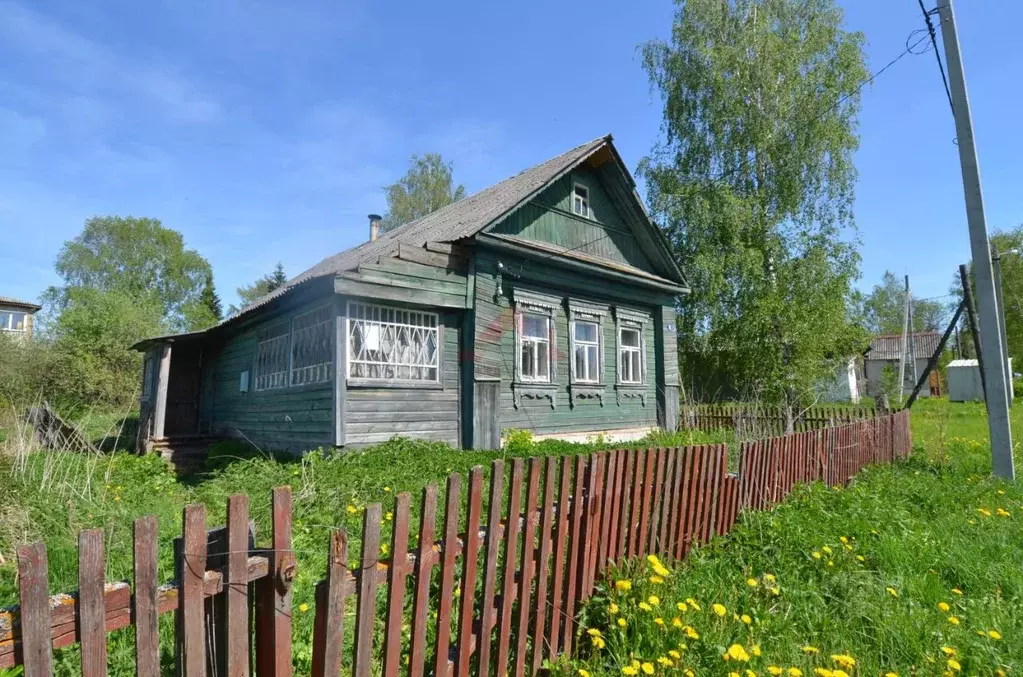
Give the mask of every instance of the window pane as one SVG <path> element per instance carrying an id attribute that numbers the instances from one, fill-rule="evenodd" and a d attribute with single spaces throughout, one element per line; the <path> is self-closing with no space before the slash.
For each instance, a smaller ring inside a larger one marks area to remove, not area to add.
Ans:
<path id="1" fill-rule="evenodd" d="M 389 379 L 420 381 L 438 381 L 440 353 L 438 326 L 438 317 L 434 314 L 349 303 L 349 375 L 354 378 Z"/>
<path id="2" fill-rule="evenodd" d="M 549 353 L 548 344 L 545 343 L 535 344 L 537 363 L 537 368 L 536 377 L 540 379 L 549 379 Z"/>
<path id="3" fill-rule="evenodd" d="M 525 342 L 521 348 L 521 370 L 523 378 L 534 378 L 536 375 L 536 366 L 534 358 L 534 352 L 535 344 Z"/>
<path id="4" fill-rule="evenodd" d="M 13 328 L 12 321 L 11 323 L 13 313 L 5 311 L 0 311 L 0 330 L 5 329 Z"/>
<path id="5" fill-rule="evenodd" d="M 640 353 L 636 351 L 630 353 L 631 372 L 633 377 L 633 381 L 637 382 L 641 381 Z"/>
<path id="6" fill-rule="evenodd" d="M 588 372 L 586 376 L 587 380 L 596 382 L 599 378 L 599 371 L 598 348 L 592 345 L 586 347 L 588 368 Z"/>
<path id="7" fill-rule="evenodd" d="M 548 317 L 542 316 L 527 314 L 522 314 L 522 324 L 523 336 L 527 337 L 548 339 Z"/>
<path id="8" fill-rule="evenodd" d="M 640 347 L 640 333 L 638 330 L 630 329 L 621 329 L 621 342 L 623 346 L 630 347 Z"/>
<path id="9" fill-rule="evenodd" d="M 598 329 L 598 324 L 590 322 L 576 321 L 574 325 L 575 327 L 575 340 L 580 341 L 596 343 L 597 341 Z"/>

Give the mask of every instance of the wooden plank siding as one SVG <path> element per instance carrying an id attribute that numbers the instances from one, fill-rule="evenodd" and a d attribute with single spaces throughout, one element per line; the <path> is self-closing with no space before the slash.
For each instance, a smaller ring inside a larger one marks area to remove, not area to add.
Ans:
<path id="1" fill-rule="evenodd" d="M 588 169 L 579 168 L 558 180 L 533 200 L 490 228 L 489 232 L 552 244 L 585 254 L 632 266 L 657 274 L 629 225 L 619 212 L 605 190 L 600 178 Z M 592 218 L 576 215 L 572 210 L 573 191 L 576 182 L 587 187 Z"/>
<path id="2" fill-rule="evenodd" d="M 480 248 L 476 253 L 475 340 L 473 360 L 477 385 L 486 380 L 500 379 L 499 404 L 500 428 L 528 429 L 539 435 L 650 428 L 657 425 L 658 385 L 663 382 L 664 340 L 658 338 L 664 331 L 660 308 L 674 304 L 669 295 L 623 285 L 595 285 L 593 278 Z M 563 300 L 554 313 L 556 347 L 554 408 L 549 399 L 521 399 L 516 407 L 512 383 L 515 375 L 516 351 L 512 295 L 514 289 L 536 292 Z M 603 375 L 604 390 L 602 399 L 572 397 L 570 385 L 570 339 L 568 306 L 565 302 L 569 297 L 608 307 L 608 312 L 603 319 Z M 634 396 L 618 398 L 615 389 L 618 367 L 617 325 L 611 307 L 619 306 L 647 314 L 643 334 L 646 366 L 641 398 Z M 593 296 L 594 288 L 599 288 L 605 297 Z M 497 263 L 502 263 L 503 272 L 499 273 Z M 677 360 L 674 376 L 677 384 Z"/>
<path id="3" fill-rule="evenodd" d="M 280 313 L 268 314 L 257 322 L 247 325 L 244 330 L 227 338 L 215 352 L 211 412 L 211 434 L 241 438 L 265 449 L 299 453 L 333 443 L 333 382 L 261 391 L 256 391 L 255 360 L 258 334 L 261 329 L 282 322 L 289 322 L 294 316 L 333 302 L 330 295 L 309 300 L 298 307 Z M 249 371 L 249 393 L 240 392 L 240 378 L 243 371 Z"/>

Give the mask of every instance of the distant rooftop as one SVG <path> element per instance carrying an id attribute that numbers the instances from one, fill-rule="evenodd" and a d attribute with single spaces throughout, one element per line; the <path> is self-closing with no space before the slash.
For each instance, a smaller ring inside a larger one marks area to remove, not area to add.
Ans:
<path id="1" fill-rule="evenodd" d="M 899 360 L 904 351 L 902 345 L 902 334 L 889 334 L 875 337 L 870 341 L 865 359 L 890 360 Z M 941 332 L 919 332 L 913 333 L 915 351 L 917 358 L 929 358 L 937 351 L 941 336 Z M 908 351 L 908 344 L 905 350 Z"/>
<path id="2" fill-rule="evenodd" d="M 21 308 L 32 312 L 36 312 L 40 310 L 41 306 L 35 303 L 20 300 L 10 297 L 0 295 L 0 306 L 11 306 Z"/>

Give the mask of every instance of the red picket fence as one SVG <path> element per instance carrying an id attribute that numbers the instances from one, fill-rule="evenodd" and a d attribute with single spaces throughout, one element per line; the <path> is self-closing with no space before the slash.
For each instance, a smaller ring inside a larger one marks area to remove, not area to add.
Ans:
<path id="1" fill-rule="evenodd" d="M 545 658 L 571 654 L 577 638 L 577 613 L 608 566 L 654 553 L 671 561 L 683 558 L 697 544 L 729 532 L 742 509 L 764 509 L 784 499 L 798 482 L 846 483 L 863 466 L 906 457 L 911 446 L 907 411 L 882 417 L 740 445 L 739 475 L 726 473 L 726 445 L 595 453 L 587 457 L 513 459 L 506 492 L 504 461 L 494 460 L 484 503 L 484 471 L 478 466 L 469 474 L 464 530 L 460 530 L 461 477 L 453 473 L 447 482 L 443 523 L 439 520 L 437 487 L 429 486 L 422 493 L 416 548 L 410 541 L 411 495 L 396 496 L 389 560 L 381 559 L 381 505 L 369 505 L 364 513 L 359 565 L 349 570 L 348 539 L 342 529 L 331 534 L 326 578 L 317 585 L 312 661 L 314 677 L 336 676 L 349 663 L 354 676 L 445 676 L 535 674 Z M 229 498 L 226 530 L 206 532 L 204 505 L 185 507 L 177 581 L 157 586 L 156 521 L 149 516 L 134 523 L 134 583 L 104 584 L 103 530 L 81 532 L 78 593 L 49 597 L 45 546 L 41 542 L 18 550 L 21 606 L 0 612 L 0 668 L 24 664 L 26 677 L 51 674 L 53 649 L 80 642 L 82 675 L 106 675 L 106 633 L 134 625 L 138 675 L 159 675 L 158 615 L 176 612 L 177 671 L 185 677 L 215 674 L 245 677 L 253 666 L 258 675 L 291 675 L 291 584 L 297 567 L 291 547 L 291 493 L 287 488 L 274 490 L 271 547 L 253 548 L 246 496 Z M 346 609 L 354 610 L 354 629 L 345 627 Z"/>
<path id="2" fill-rule="evenodd" d="M 879 414 L 872 408 L 860 407 L 853 408 L 841 407 L 815 406 L 803 409 L 795 408 L 789 411 L 781 407 L 765 407 L 739 403 L 723 403 L 719 404 L 683 404 L 680 409 L 680 428 L 706 431 L 723 430 L 733 430 L 742 437 L 753 436 L 784 435 L 790 424 L 793 432 L 809 431 L 874 418 Z"/>

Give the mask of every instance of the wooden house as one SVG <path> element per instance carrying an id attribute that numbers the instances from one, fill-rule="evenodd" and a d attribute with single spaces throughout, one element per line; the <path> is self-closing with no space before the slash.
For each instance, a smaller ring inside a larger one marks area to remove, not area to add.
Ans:
<path id="1" fill-rule="evenodd" d="M 34 303 L 18 300 L 10 297 L 0 296 L 0 334 L 19 339 L 31 339 L 34 326 L 34 316 L 42 307 Z"/>
<path id="2" fill-rule="evenodd" d="M 147 445 L 189 435 L 234 436 L 264 448 L 299 452 L 318 447 L 360 447 L 402 436 L 441 441 L 463 448 L 497 448 L 506 429 L 529 429 L 536 437 L 584 438 L 600 434 L 613 439 L 638 438 L 656 426 L 674 428 L 679 414 L 675 318 L 677 297 L 688 289 L 663 236 L 649 218 L 610 135 L 572 149 L 478 193 L 377 237 L 380 218 L 371 214 L 370 241 L 327 258 L 208 331 L 147 339 L 136 346 L 146 354 L 142 391 L 142 434 Z"/>

